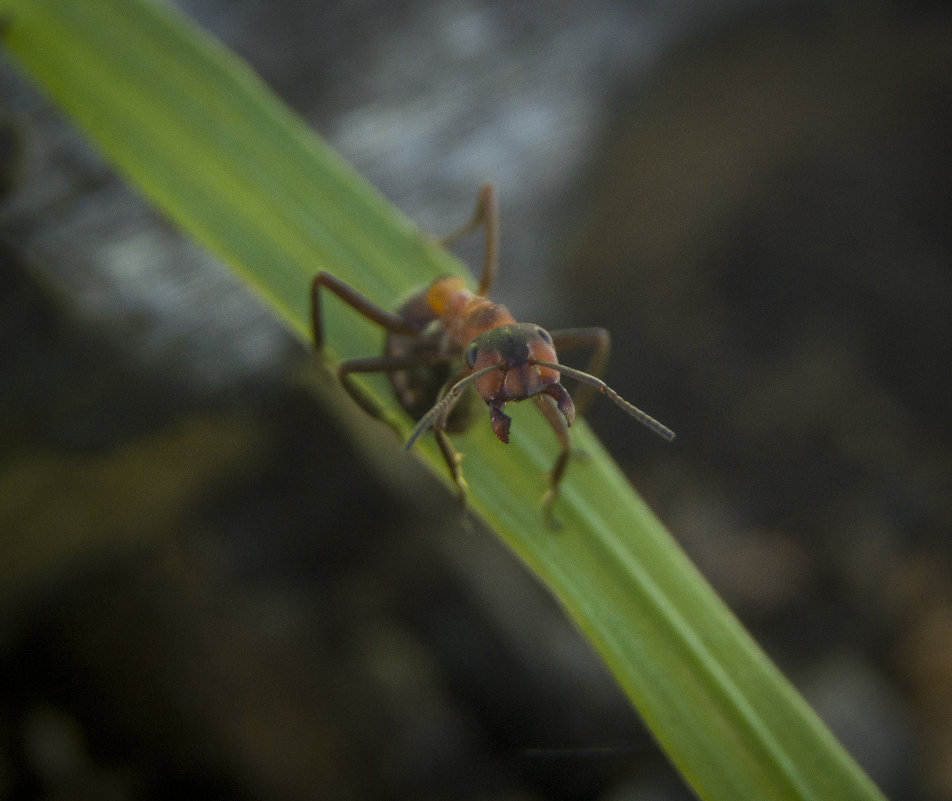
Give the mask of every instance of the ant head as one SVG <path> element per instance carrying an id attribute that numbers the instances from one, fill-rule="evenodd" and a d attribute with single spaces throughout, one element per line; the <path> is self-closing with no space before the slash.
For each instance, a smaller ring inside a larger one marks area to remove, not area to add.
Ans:
<path id="1" fill-rule="evenodd" d="M 463 356 L 466 365 L 471 372 L 454 384 L 417 424 L 407 441 L 406 448 L 410 448 L 423 432 L 430 428 L 443 427 L 448 416 L 466 389 L 473 384 L 490 409 L 490 416 L 494 432 L 501 441 L 508 443 L 510 418 L 501 411 L 507 402 L 522 400 L 542 394 L 551 396 L 570 427 L 575 419 L 575 406 L 569 394 L 559 382 L 562 374 L 596 388 L 621 409 L 666 440 L 673 440 L 674 432 L 624 399 L 597 377 L 559 363 L 550 334 L 538 326 L 531 324 L 507 324 L 487 330 L 473 338 L 464 349 Z"/>
<path id="2" fill-rule="evenodd" d="M 502 442 L 508 442 L 510 418 L 501 411 L 507 402 L 523 400 L 542 393 L 552 396 L 569 424 L 574 420 L 575 410 L 571 398 L 559 382 L 560 372 L 552 365 L 558 362 L 551 335 L 538 325 L 513 323 L 491 328 L 473 338 L 464 350 L 463 356 L 466 366 L 475 373 L 483 373 L 474 379 L 477 391 L 490 408 L 490 416 L 495 434 Z"/>

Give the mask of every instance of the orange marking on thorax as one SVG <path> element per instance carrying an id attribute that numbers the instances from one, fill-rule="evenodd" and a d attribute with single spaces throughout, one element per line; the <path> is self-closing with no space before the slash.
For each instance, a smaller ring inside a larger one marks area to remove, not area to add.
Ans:
<path id="1" fill-rule="evenodd" d="M 455 344 L 462 348 L 483 331 L 517 321 L 505 306 L 494 303 L 487 298 L 476 295 L 466 288 L 462 279 L 454 276 L 449 276 L 437 280 L 426 292 L 426 302 L 439 316 L 450 337 Z"/>

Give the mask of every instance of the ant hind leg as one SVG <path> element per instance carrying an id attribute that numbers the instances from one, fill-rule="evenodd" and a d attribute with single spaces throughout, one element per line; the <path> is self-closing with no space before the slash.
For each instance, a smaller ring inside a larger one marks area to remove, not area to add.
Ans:
<path id="1" fill-rule="evenodd" d="M 476 294 L 484 297 L 490 290 L 498 267 L 499 247 L 499 210 L 494 185 L 490 183 L 485 183 L 480 186 L 475 210 L 471 218 L 460 228 L 440 238 L 439 242 L 445 247 L 450 247 L 481 225 L 485 227 L 485 239 L 484 256 L 481 275 Z"/>

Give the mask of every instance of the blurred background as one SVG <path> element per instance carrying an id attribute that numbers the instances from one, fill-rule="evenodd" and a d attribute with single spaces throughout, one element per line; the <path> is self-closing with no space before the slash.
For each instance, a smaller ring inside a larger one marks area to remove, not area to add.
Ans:
<path id="1" fill-rule="evenodd" d="M 179 7 L 247 59 L 269 84 L 425 230 L 447 232 L 470 214 L 479 182 L 496 181 L 502 212 L 502 270 L 495 294 L 519 316 L 552 328 L 602 324 L 614 333 L 608 382 L 679 432 L 669 447 L 605 405 L 593 405 L 589 419 L 637 487 L 747 626 L 890 798 L 952 799 L 952 266 L 952 16 L 943 3 L 594 0 L 589 2 L 186 0 Z M 471 799 L 613 801 L 691 797 L 604 669 L 549 597 L 488 531 L 460 526 L 452 497 L 381 427 L 347 405 L 307 352 L 218 262 L 186 240 L 130 190 L 4 57 L 0 85 L 0 799 Z M 478 240 L 463 255 L 479 260 Z"/>

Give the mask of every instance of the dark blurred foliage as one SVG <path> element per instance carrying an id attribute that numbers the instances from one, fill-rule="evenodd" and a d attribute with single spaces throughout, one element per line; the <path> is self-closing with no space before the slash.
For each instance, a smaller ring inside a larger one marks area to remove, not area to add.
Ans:
<path id="1" fill-rule="evenodd" d="M 952 20 L 938 4 L 677 5 L 633 15 L 609 1 L 592 12 L 489 4 L 232 4 L 205 1 L 186 8 L 250 59 L 280 93 L 319 125 L 390 195 L 432 225 L 463 218 L 479 180 L 501 176 L 504 281 L 528 315 L 551 327 L 604 323 L 615 337 L 609 382 L 680 433 L 673 447 L 656 442 L 605 403 L 591 420 L 639 488 L 726 599 L 880 785 L 896 800 L 952 796 L 952 590 L 950 586 L 952 339 Z M 610 678 L 549 598 L 485 530 L 460 525 L 451 496 L 375 424 L 350 410 L 329 375 L 215 264 L 185 243 L 122 184 L 6 64 L 1 70 L 0 188 L 9 193 L 0 209 L 0 799 L 302 798 L 611 799 L 688 797 Z M 548 49 L 578 76 L 575 138 L 536 123 L 562 74 L 536 70 Z M 379 85 L 380 76 L 418 68 L 441 86 Z M 532 151 L 545 157 L 514 185 L 505 163 Z M 442 41 L 445 74 L 424 63 Z M 506 31 L 481 49 L 473 31 Z M 420 108 L 434 111 L 431 125 L 419 126 Z M 616 19 L 633 26 L 606 38 Z"/>

